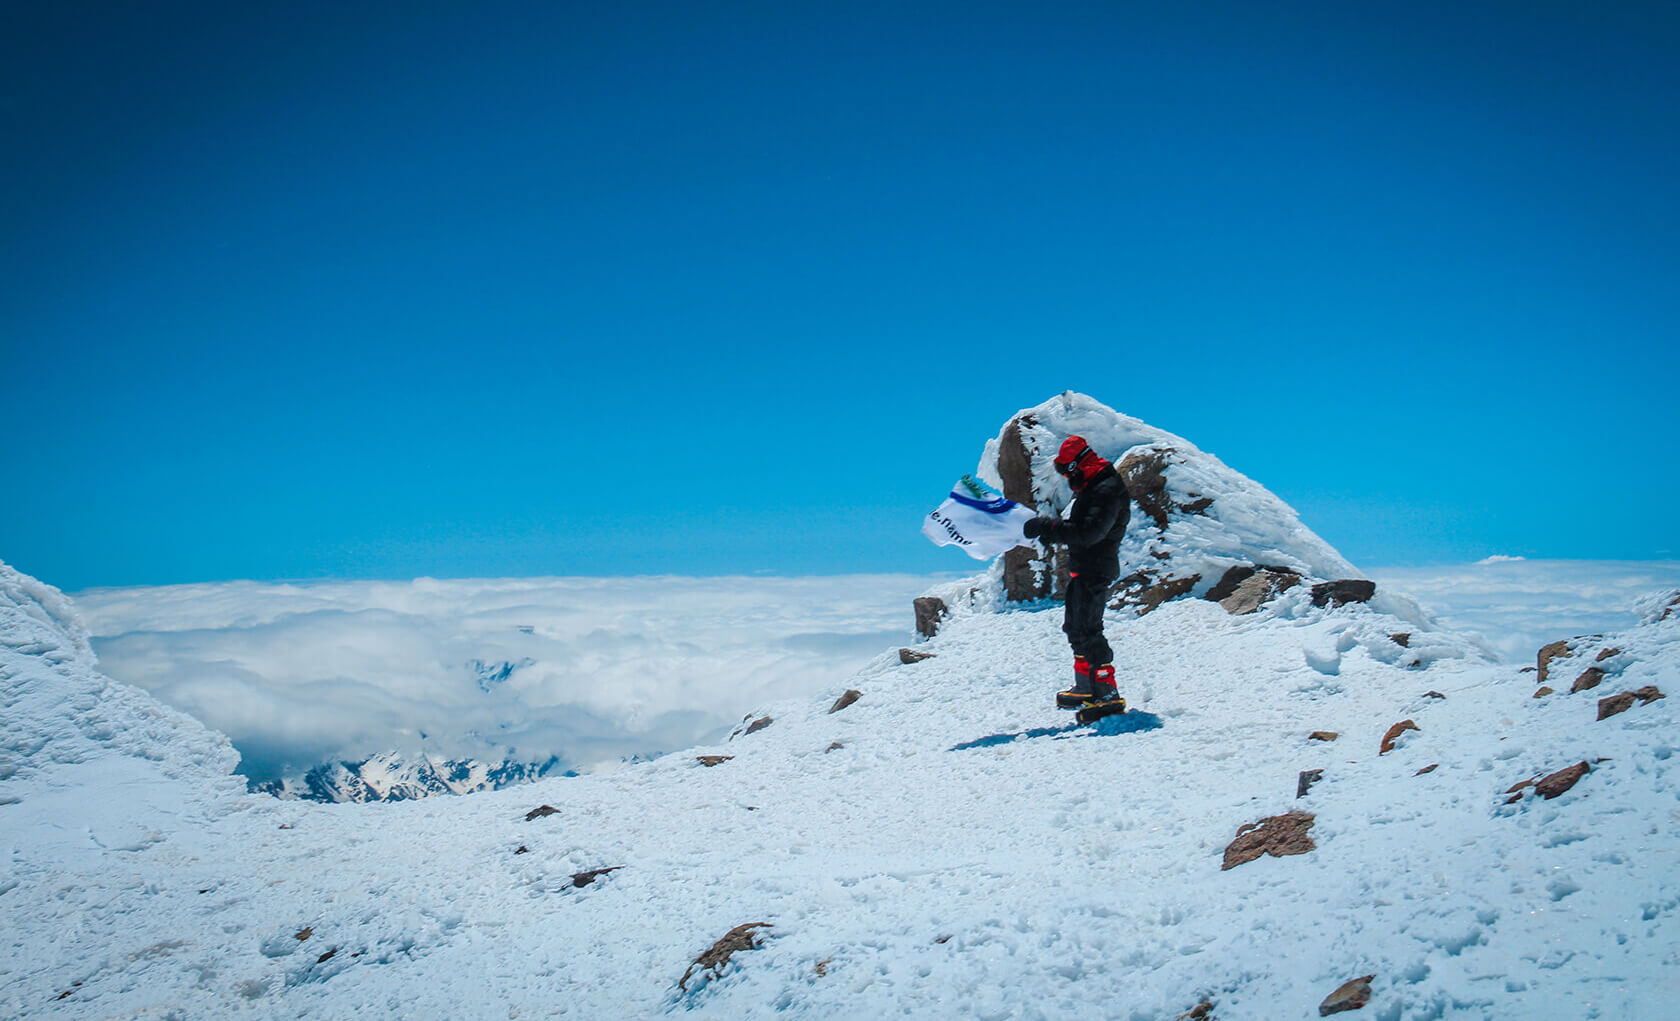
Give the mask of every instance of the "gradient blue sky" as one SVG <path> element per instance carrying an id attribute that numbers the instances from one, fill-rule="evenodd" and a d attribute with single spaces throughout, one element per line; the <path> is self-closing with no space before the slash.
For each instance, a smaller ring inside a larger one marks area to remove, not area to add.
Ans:
<path id="1" fill-rule="evenodd" d="M 967 560 L 918 536 L 919 521 L 1012 413 L 1071 387 L 1191 440 L 1273 489 L 1357 564 L 1418 564 L 1485 557 L 1674 558 L 1680 491 L 1672 450 L 1680 300 L 1680 6 L 1670 3 L 408 4 L 65 3 L 0 9 L 0 429 L 0 558 L 63 588 L 239 578 L 966 570 Z"/>

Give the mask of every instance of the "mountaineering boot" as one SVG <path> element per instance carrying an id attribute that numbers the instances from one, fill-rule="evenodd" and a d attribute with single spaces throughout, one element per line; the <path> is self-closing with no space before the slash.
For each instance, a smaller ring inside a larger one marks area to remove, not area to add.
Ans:
<path id="1" fill-rule="evenodd" d="M 1075 681 L 1071 687 L 1056 694 L 1056 707 L 1063 709 L 1076 709 L 1092 700 L 1095 694 L 1092 678 L 1092 669 L 1088 660 L 1082 656 L 1074 656 Z"/>
<path id="2" fill-rule="evenodd" d="M 1090 701 L 1097 703 L 1105 703 L 1120 701 L 1115 680 L 1115 669 L 1112 663 L 1096 666 L 1092 672 L 1091 686 L 1094 691 Z"/>

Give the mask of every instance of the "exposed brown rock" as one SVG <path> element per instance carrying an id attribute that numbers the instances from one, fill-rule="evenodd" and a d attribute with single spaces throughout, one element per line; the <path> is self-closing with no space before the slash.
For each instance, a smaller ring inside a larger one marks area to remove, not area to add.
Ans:
<path id="1" fill-rule="evenodd" d="M 832 961 L 832 957 L 817 962 L 814 966 L 814 971 L 817 977 L 826 977 L 828 966 Z"/>
<path id="2" fill-rule="evenodd" d="M 295 939 L 301 942 L 309 939 L 313 934 L 313 928 L 311 926 L 304 928 L 295 934 Z"/>
<path id="3" fill-rule="evenodd" d="M 588 886 L 599 877 L 622 868 L 624 866 L 611 866 L 577 873 L 570 876 L 574 888 L 580 888 Z"/>
<path id="4" fill-rule="evenodd" d="M 1447 697 L 1444 694 L 1433 690 L 1431 690 L 1424 693 L 1422 697 L 1443 700 Z"/>
<path id="5" fill-rule="evenodd" d="M 1339 736 L 1339 732 L 1319 731 L 1315 731 L 1308 735 L 1309 739 L 1329 742 L 1337 740 Z"/>
<path id="6" fill-rule="evenodd" d="M 1633 692 L 1624 692 L 1619 694 L 1601 698 L 1598 703 L 1597 720 L 1601 721 L 1625 711 L 1632 707 L 1636 700 Z"/>
<path id="7" fill-rule="evenodd" d="M 855 689 L 849 689 L 842 694 L 832 706 L 828 712 L 832 714 L 844 709 L 858 701 L 862 696 L 862 692 Z"/>
<path id="8" fill-rule="evenodd" d="M 1571 693 L 1576 693 L 1585 690 L 1589 690 L 1598 686 L 1605 676 L 1605 671 L 1598 667 L 1594 666 L 1588 668 L 1578 676 L 1571 686 Z"/>
<path id="9" fill-rule="evenodd" d="M 844 748 L 844 743 L 838 741 L 834 741 L 825 749 L 825 753 Z"/>
<path id="10" fill-rule="evenodd" d="M 1261 568 L 1250 575 L 1237 585 L 1231 594 L 1220 601 L 1220 605 L 1233 615 L 1243 615 L 1255 612 L 1274 596 L 1300 583 L 1299 573 L 1285 569 Z"/>
<path id="11" fill-rule="evenodd" d="M 1313 785 L 1321 779 L 1323 774 L 1323 769 L 1302 770 L 1298 775 L 1297 798 L 1305 796 Z"/>
<path id="12" fill-rule="evenodd" d="M 1165 602 L 1188 594 L 1200 580 L 1200 574 L 1161 580 L 1159 575 L 1146 571 L 1141 571 L 1129 576 L 1117 584 L 1115 590 L 1117 594 L 1109 605 L 1113 608 L 1137 607 L 1139 616 L 1152 612 Z"/>
<path id="13" fill-rule="evenodd" d="M 1220 579 L 1202 597 L 1211 602 L 1220 602 L 1227 598 L 1236 590 L 1237 586 L 1254 574 L 1257 569 L 1251 565 L 1238 565 L 1227 569 Z"/>
<path id="14" fill-rule="evenodd" d="M 714 976 L 719 975 L 735 952 L 755 949 L 762 945 L 757 938 L 756 929 L 772 927 L 770 922 L 752 922 L 736 926 L 693 961 L 679 981 L 679 989 L 686 992 L 686 984 L 696 968 L 706 969 Z"/>
<path id="15" fill-rule="evenodd" d="M 318 956 L 315 963 L 320 964 L 324 963 L 332 958 L 339 951 L 336 947 L 325 952 Z"/>
<path id="16" fill-rule="evenodd" d="M 1588 762 L 1582 761 L 1573 766 L 1558 771 L 1540 779 L 1536 784 L 1536 792 L 1548 800 L 1556 798 L 1571 788 L 1591 770 Z"/>
<path id="17" fill-rule="evenodd" d="M 749 735 L 762 730 L 769 726 L 773 723 L 773 718 L 766 716 L 755 720 L 747 726 L 745 734 Z"/>
<path id="18" fill-rule="evenodd" d="M 1203 496 L 1192 500 L 1188 503 L 1180 504 L 1177 508 L 1184 513 L 1194 515 L 1204 515 L 1214 502 L 1212 497 Z"/>
<path id="19" fill-rule="evenodd" d="M 1040 506 L 1039 495 L 1035 492 L 1032 475 L 1033 451 L 1028 449 L 1022 429 L 1036 425 L 1036 419 L 1029 415 L 1012 421 L 1006 426 L 999 449 L 997 466 L 1004 497 L 1035 510 Z M 1047 597 L 1052 593 L 1055 572 L 1043 552 L 1031 545 L 1014 547 L 1004 553 L 1003 580 L 1006 599 L 1010 601 L 1030 601 Z"/>
<path id="20" fill-rule="evenodd" d="M 1633 694 L 1640 700 L 1641 704 L 1647 704 L 1658 699 L 1667 698 L 1655 685 L 1647 685 L 1635 690 Z"/>
<path id="21" fill-rule="evenodd" d="M 1137 507 L 1152 520 L 1158 529 L 1165 531 L 1169 525 L 1169 513 L 1176 508 L 1167 492 L 1165 472 L 1175 451 L 1169 447 L 1153 447 L 1129 453 L 1115 466 Z"/>
<path id="22" fill-rule="evenodd" d="M 1506 794 L 1518 793 L 1527 787 L 1532 786 L 1537 782 L 1537 778 L 1531 778 L 1514 784 L 1505 791 Z"/>
<path id="23" fill-rule="evenodd" d="M 697 757 L 697 761 L 706 767 L 714 767 L 728 761 L 732 760 L 733 756 L 727 755 L 702 755 Z"/>
<path id="24" fill-rule="evenodd" d="M 1538 679 L 1543 684 L 1547 679 L 1551 662 L 1555 659 L 1569 657 L 1572 653 L 1569 640 L 1561 640 L 1544 645 L 1538 652 L 1537 661 Z"/>
<path id="25" fill-rule="evenodd" d="M 1366 603 L 1375 595 L 1375 583 L 1367 579 L 1341 579 L 1316 584 L 1311 588 L 1313 605 L 1321 608 L 1327 604 L 1337 608 L 1350 602 Z"/>
<path id="26" fill-rule="evenodd" d="M 1433 763 L 1416 771 L 1413 776 L 1420 776 L 1432 772 L 1438 768 L 1439 764 L 1437 763 Z"/>
<path id="27" fill-rule="evenodd" d="M 545 804 L 526 813 L 525 820 L 529 821 L 555 814 L 558 814 L 559 810 L 549 805 Z"/>
<path id="28" fill-rule="evenodd" d="M 1536 699 L 1555 693 L 1553 688 L 1546 686 L 1542 686 L 1536 690 L 1532 697 Z"/>
<path id="29" fill-rule="evenodd" d="M 899 656 L 901 664 L 908 665 L 936 657 L 935 653 L 920 651 L 905 647 L 899 650 Z"/>
<path id="30" fill-rule="evenodd" d="M 1320 1017 L 1341 1012 L 1363 1008 L 1369 1001 L 1372 995 L 1370 983 L 1376 976 L 1368 975 L 1348 981 L 1331 993 L 1319 1006 Z"/>
<path id="31" fill-rule="evenodd" d="M 1421 731 L 1414 721 L 1407 719 L 1399 722 L 1390 727 L 1381 742 L 1379 755 L 1386 754 L 1394 749 L 1396 740 L 1405 732 L 1410 730 Z"/>
<path id="32" fill-rule="evenodd" d="M 1392 641 L 1403 648 L 1409 648 L 1411 633 L 1407 632 L 1405 633 L 1394 633 L 1389 636 Z"/>
<path id="33" fill-rule="evenodd" d="M 933 637 L 937 632 L 940 623 L 948 614 L 948 608 L 942 599 L 930 596 L 916 597 L 913 603 L 917 632 L 924 637 Z"/>
<path id="34" fill-rule="evenodd" d="M 1617 648 L 1607 647 L 1600 651 L 1595 658 L 1595 662 L 1601 662 L 1612 657 L 1620 654 L 1621 650 Z"/>
<path id="35" fill-rule="evenodd" d="M 1314 814 L 1296 812 L 1266 818 L 1239 828 L 1236 838 L 1225 849 L 1221 871 L 1227 870 L 1265 855 L 1284 856 L 1303 854 L 1314 849 L 1315 845 L 1308 832 L 1314 823 Z"/>
<path id="36" fill-rule="evenodd" d="M 1177 1016 L 1174 1021 L 1213 1021 L 1213 1003 L 1209 1000 L 1204 998 L 1200 1003 L 1189 1011 Z"/>

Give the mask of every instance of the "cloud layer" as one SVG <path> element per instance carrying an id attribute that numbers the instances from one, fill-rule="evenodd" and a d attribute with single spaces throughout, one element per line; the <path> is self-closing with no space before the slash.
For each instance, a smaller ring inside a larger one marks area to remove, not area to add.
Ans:
<path id="1" fill-rule="evenodd" d="M 460 758 L 542 760 L 552 755 L 581 768 L 620 758 L 680 748 L 719 736 L 761 702 L 836 687 L 866 662 L 913 639 L 910 602 L 932 579 L 904 575 L 824 578 L 726 578 L 532 579 L 294 584 L 233 583 L 87 591 L 76 597 L 104 669 L 227 734 L 246 758 L 242 771 L 258 780 L 329 759 L 354 759 L 391 749 Z"/>

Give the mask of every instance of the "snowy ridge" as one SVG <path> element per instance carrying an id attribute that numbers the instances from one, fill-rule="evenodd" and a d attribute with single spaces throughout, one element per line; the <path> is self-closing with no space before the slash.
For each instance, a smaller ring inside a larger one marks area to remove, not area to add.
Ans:
<path id="1" fill-rule="evenodd" d="M 735 739 L 615 770 L 473 796 L 370 805 L 317 805 L 242 794 L 206 768 L 167 778 L 116 740 L 88 740 L 76 789 L 46 783 L 47 746 L 27 750 L 4 785 L 6 954 L 0 956 L 0 1015 L 34 1017 L 645 1017 L 694 1012 L 717 1017 L 1175 1017 L 1208 1000 L 1219 1021 L 1306 1016 L 1344 980 L 1373 974 L 1370 1018 L 1612 1018 L 1665 1016 L 1672 1004 L 1680 933 L 1680 782 L 1672 698 L 1654 698 L 1599 720 L 1599 697 L 1680 682 L 1680 612 L 1661 620 L 1658 599 L 1640 628 L 1575 641 L 1568 657 L 1549 660 L 1551 695 L 1535 699 L 1536 676 L 1469 657 L 1449 633 L 1416 662 L 1390 636 L 1405 623 L 1370 606 L 1317 607 L 1294 590 L 1239 618 L 1202 599 L 1173 600 L 1145 617 L 1110 616 L 1123 690 L 1139 712 L 1120 727 L 1076 730 L 1049 705 L 1067 656 L 1056 610 L 1035 608 L 955 618 L 919 649 L 935 656 L 907 666 L 889 649 L 847 682 L 862 698 L 833 713 L 834 696 L 769 703 Z M 10 598 L 4 670 L 43 697 L 7 706 L 29 728 L 94 683 L 93 707 L 149 718 L 140 697 L 89 672 L 52 591 L 8 575 Z M 1223 851 L 1241 827 L 1291 810 L 1313 813 L 1312 851 L 1221 868 Z M 179 721 L 157 737 L 165 754 L 212 760 L 216 737 Z M 757 947 L 678 980 L 727 931 L 757 921 Z M 1580 762 L 1590 770 L 1554 800 L 1514 786 Z M 60 637 L 23 653 L 24 616 Z M 1571 694 L 1571 678 L 1598 668 L 1599 687 Z M 1297 798 L 1299 772 L 1317 769 L 1322 779 Z M 1382 755 L 1383 737 L 1402 719 L 1413 722 Z"/>
<path id="2" fill-rule="evenodd" d="M 290 777 L 251 786 L 254 791 L 279 797 L 334 803 L 364 803 L 374 801 L 401 801 L 447 794 L 459 795 L 499 789 L 533 782 L 557 770 L 561 760 L 552 756 L 544 762 L 523 763 L 509 760 L 491 764 L 476 760 L 440 760 L 423 754 L 413 759 L 395 750 L 357 762 L 337 762 L 318 764 L 296 779 Z"/>

